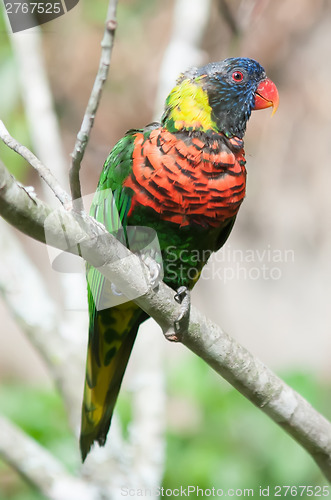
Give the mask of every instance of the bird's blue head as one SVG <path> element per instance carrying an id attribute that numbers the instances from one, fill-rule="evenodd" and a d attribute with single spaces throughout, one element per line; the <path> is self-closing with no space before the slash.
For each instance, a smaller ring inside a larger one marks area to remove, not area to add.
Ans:
<path id="1" fill-rule="evenodd" d="M 210 106 L 212 110 L 212 117 L 215 121 L 219 129 L 228 136 L 236 136 L 242 138 L 245 132 L 247 122 L 253 109 L 261 109 L 267 107 L 274 106 L 274 111 L 278 104 L 278 93 L 275 85 L 267 77 L 264 69 L 259 63 L 254 60 L 246 58 L 230 58 L 218 63 L 211 63 L 199 69 L 197 75 L 203 88 L 207 93 Z"/>
<path id="2" fill-rule="evenodd" d="M 275 111 L 278 105 L 278 91 L 273 82 L 267 78 L 265 71 L 261 65 L 254 60 L 246 58 L 230 58 L 223 61 L 209 64 L 200 68 L 193 68 L 182 74 L 172 92 L 169 96 L 166 103 L 167 107 L 162 121 L 175 129 L 207 130 L 209 127 L 230 137 L 236 136 L 242 138 L 245 132 L 247 122 L 253 109 L 261 109 L 273 106 Z"/>

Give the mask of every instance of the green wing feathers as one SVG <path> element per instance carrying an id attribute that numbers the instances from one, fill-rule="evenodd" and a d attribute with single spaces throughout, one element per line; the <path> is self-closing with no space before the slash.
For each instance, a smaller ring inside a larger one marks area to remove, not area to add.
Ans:
<path id="1" fill-rule="evenodd" d="M 125 303 L 111 308 L 105 308 L 103 301 L 107 296 L 109 284 L 97 269 L 87 265 L 89 317 L 89 337 L 86 370 L 86 376 L 83 401 L 80 444 L 83 461 L 95 440 L 104 445 L 118 393 L 139 325 L 146 317 L 145 313 L 132 302 Z M 105 226 L 109 232 L 116 234 L 122 227 L 125 231 L 127 214 L 131 203 L 130 191 L 122 188 L 123 182 L 131 171 L 132 157 L 134 146 L 134 130 L 116 144 L 105 163 L 91 209 L 89 213 Z"/>

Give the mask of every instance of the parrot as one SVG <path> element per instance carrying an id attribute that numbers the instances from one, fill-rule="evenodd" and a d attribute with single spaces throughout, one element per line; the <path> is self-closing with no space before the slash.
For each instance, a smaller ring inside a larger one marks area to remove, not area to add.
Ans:
<path id="1" fill-rule="evenodd" d="M 193 67 L 181 74 L 167 98 L 160 122 L 154 122 L 141 129 L 131 129 L 115 144 L 103 166 L 90 214 L 110 232 L 115 234 L 121 229 L 124 234 L 132 227 L 143 226 L 156 231 L 161 251 L 163 270 L 163 281 L 175 291 L 184 286 L 189 292 L 198 280 L 202 270 L 210 255 L 222 247 L 230 235 L 246 191 L 246 165 L 243 137 L 252 111 L 273 107 L 273 114 L 278 107 L 279 97 L 277 87 L 267 76 L 263 67 L 253 59 L 239 57 L 211 63 L 199 68 Z M 123 378 L 140 324 L 149 317 L 132 299 L 111 307 L 99 308 L 97 302 L 105 288 L 105 279 L 97 269 L 87 264 L 88 288 L 89 334 L 85 381 L 81 421 L 80 448 L 83 462 L 95 441 L 104 446 Z"/>

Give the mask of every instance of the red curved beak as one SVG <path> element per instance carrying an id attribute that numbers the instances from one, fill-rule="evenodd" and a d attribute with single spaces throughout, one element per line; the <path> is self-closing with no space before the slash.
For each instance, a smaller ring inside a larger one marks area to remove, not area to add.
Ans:
<path id="1" fill-rule="evenodd" d="M 264 79 L 266 80 L 261 81 L 255 93 L 255 103 L 254 110 L 264 109 L 273 106 L 272 116 L 276 112 L 279 102 L 279 96 L 277 88 L 275 84 L 268 78 Z"/>

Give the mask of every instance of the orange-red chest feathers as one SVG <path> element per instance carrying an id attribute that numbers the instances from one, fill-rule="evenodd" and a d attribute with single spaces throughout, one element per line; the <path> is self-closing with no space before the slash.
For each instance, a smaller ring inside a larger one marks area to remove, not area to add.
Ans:
<path id="1" fill-rule="evenodd" d="M 227 219 L 235 216 L 245 196 L 246 176 L 244 152 L 241 140 L 234 138 L 229 140 L 225 138 L 223 134 L 212 133 L 208 135 L 182 133 L 173 134 L 164 128 L 159 127 L 152 130 L 148 135 L 138 131 L 134 143 L 132 171 L 123 185 L 133 190 L 131 207 L 128 216 L 140 206 L 149 207 L 159 214 L 160 219 L 172 222 L 180 226 L 197 225 L 204 227 L 217 227 Z"/>

